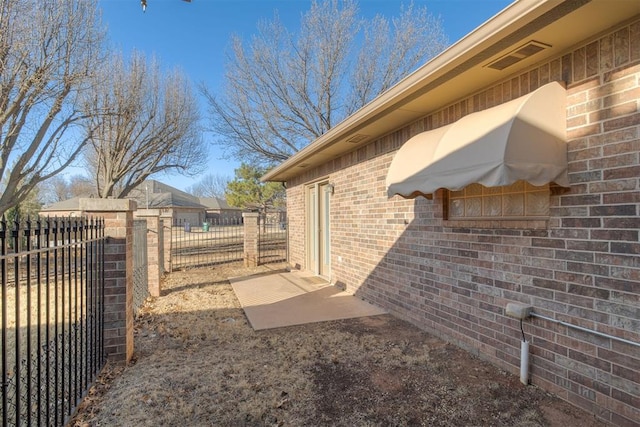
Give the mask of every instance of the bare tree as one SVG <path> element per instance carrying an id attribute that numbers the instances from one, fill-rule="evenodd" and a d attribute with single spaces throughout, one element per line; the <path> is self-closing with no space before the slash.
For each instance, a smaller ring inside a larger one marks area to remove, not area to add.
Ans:
<path id="1" fill-rule="evenodd" d="M 187 189 L 187 192 L 198 197 L 209 197 L 224 198 L 229 183 L 232 179 L 230 177 L 218 174 L 208 174 Z"/>
<path id="2" fill-rule="evenodd" d="M 143 54 L 134 51 L 128 63 L 119 55 L 114 55 L 102 78 L 102 84 L 96 88 L 90 103 L 99 108 L 105 114 L 93 116 L 89 122 L 90 144 L 85 157 L 94 176 L 99 197 L 124 197 L 149 176 L 161 172 L 177 171 L 187 175 L 198 174 L 206 161 L 206 152 L 199 126 L 199 114 L 195 95 L 188 81 L 180 71 L 174 71 L 166 75 L 162 73 L 156 60 L 148 61 Z"/>
<path id="3" fill-rule="evenodd" d="M 358 6 L 354 0 L 328 0 L 322 2 L 314 1 L 310 9 L 302 18 L 300 34 L 296 35 L 288 32 L 276 16 L 273 21 L 261 23 L 256 34 L 246 46 L 241 38 L 234 36 L 226 67 L 225 85 L 222 94 L 215 94 L 202 86 L 202 90 L 210 105 L 212 127 L 220 136 L 217 142 L 229 156 L 263 166 L 284 160 L 397 82 L 426 60 L 443 50 L 447 43 L 440 20 L 427 13 L 426 9 L 410 6 L 401 8 L 400 15 L 391 21 L 381 16 L 368 20 L 358 18 Z"/>
<path id="4" fill-rule="evenodd" d="M 41 183 L 39 194 L 41 195 L 41 202 L 46 205 L 66 200 L 72 197 L 67 180 L 63 175 L 57 175 Z"/>
<path id="5" fill-rule="evenodd" d="M 68 178 L 68 189 L 71 197 L 88 197 L 96 195 L 96 188 L 94 184 L 91 179 L 83 175 L 73 175 Z"/>
<path id="6" fill-rule="evenodd" d="M 86 134 L 70 131 L 86 118 L 85 112 L 81 112 L 79 99 L 90 85 L 95 71 L 100 68 L 104 33 L 97 18 L 95 0 L 0 0 L 0 183 L 0 214 L 27 199 L 33 192 L 37 184 L 55 175 L 68 166 L 80 152 L 91 134 L 91 128 Z"/>
<path id="7" fill-rule="evenodd" d="M 41 202 L 46 205 L 66 200 L 75 197 L 89 197 L 95 194 L 95 187 L 90 179 L 82 175 L 77 174 L 69 177 L 62 175 L 57 175 L 41 183 L 39 192 Z"/>

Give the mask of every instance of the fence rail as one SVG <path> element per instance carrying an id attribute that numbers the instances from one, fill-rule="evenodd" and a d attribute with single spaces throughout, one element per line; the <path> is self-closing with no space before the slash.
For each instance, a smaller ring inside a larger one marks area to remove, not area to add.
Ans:
<path id="1" fill-rule="evenodd" d="M 199 224 L 193 224 L 183 221 L 175 221 L 172 228 L 171 267 L 173 271 L 186 268 L 219 264 L 243 260 L 244 234 L 242 219 L 238 218 L 231 219 L 215 219 Z"/>
<path id="2" fill-rule="evenodd" d="M 133 236 L 133 306 L 134 314 L 137 316 L 140 309 L 149 295 L 148 272 L 147 231 L 148 233 L 147 222 L 145 219 L 134 219 Z"/>
<path id="3" fill-rule="evenodd" d="M 258 263 L 261 264 L 275 263 L 287 261 L 288 255 L 288 238 L 288 229 L 286 217 L 286 212 L 279 212 L 275 213 L 268 213 L 261 218 L 261 222 L 258 227 Z"/>
<path id="4" fill-rule="evenodd" d="M 1 313 L 2 333 L 0 340 L 2 392 L 1 413 L 2 425 L 62 425 L 66 423 L 105 363 L 103 327 L 104 323 L 104 222 L 98 219 L 70 218 L 54 218 L 8 222 L 3 218 L 0 222 Z"/>

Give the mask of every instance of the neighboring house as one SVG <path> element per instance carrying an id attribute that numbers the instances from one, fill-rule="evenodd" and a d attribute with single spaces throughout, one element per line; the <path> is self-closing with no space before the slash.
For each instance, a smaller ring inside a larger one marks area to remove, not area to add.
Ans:
<path id="1" fill-rule="evenodd" d="M 200 199 L 197 197 L 168 185 L 155 180 L 146 180 L 135 189 L 131 191 L 127 197 L 136 201 L 139 209 L 149 208 L 152 209 L 160 209 L 163 215 L 170 215 L 173 219 L 174 224 L 188 223 L 197 226 L 201 225 L 206 220 L 206 206 L 200 203 Z"/>
<path id="2" fill-rule="evenodd" d="M 253 203 L 249 203 L 246 207 L 246 210 L 250 212 L 260 212 L 259 222 L 262 223 L 264 219 L 265 224 L 278 224 L 282 225 L 286 223 L 287 212 L 286 207 L 278 206 L 273 206 L 267 205 L 266 207 L 263 205 Z"/>
<path id="3" fill-rule="evenodd" d="M 218 221 L 222 223 L 228 222 L 231 223 L 238 223 L 242 221 L 242 215 L 243 209 L 229 206 L 225 199 L 214 197 L 199 197 L 199 202 L 206 207 L 206 219 L 209 221 Z"/>
<path id="4" fill-rule="evenodd" d="M 293 266 L 310 271 L 511 372 L 520 371 L 521 322 L 504 314 L 508 302 L 519 302 L 533 306 L 533 312 L 554 320 L 532 317 L 523 321 L 524 333 L 530 344 L 530 378 L 531 382 L 616 425 L 640 424 L 640 163 L 640 0 L 542 1 L 516 2 L 267 174 L 262 180 L 286 182 L 289 237 L 289 261 Z M 585 331 L 559 324 L 556 320 L 583 327 Z"/>
<path id="5" fill-rule="evenodd" d="M 265 216 L 265 220 L 267 224 L 278 224 L 282 228 L 286 227 L 287 216 L 286 207 L 273 207 L 266 212 Z"/>
<path id="6" fill-rule="evenodd" d="M 138 209 L 159 209 L 163 216 L 172 216 L 174 224 L 182 224 L 187 222 L 195 226 L 199 226 L 205 221 L 207 213 L 206 206 L 200 203 L 199 198 L 163 183 L 153 180 L 147 180 L 131 191 L 127 198 L 136 201 Z M 40 210 L 42 215 L 59 216 L 75 215 L 79 210 L 79 196 L 74 198 L 52 204 Z"/>

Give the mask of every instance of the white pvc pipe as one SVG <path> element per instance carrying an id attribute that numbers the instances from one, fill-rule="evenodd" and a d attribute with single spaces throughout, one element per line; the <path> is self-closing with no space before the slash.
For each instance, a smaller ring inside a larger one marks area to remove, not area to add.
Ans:
<path id="1" fill-rule="evenodd" d="M 532 312 L 531 311 L 530 316 L 536 317 L 555 323 L 595 335 L 625 343 L 626 344 L 638 347 L 640 347 L 640 343 L 632 341 L 615 336 L 597 331 L 589 329 L 565 322 L 546 316 Z"/>
<path id="2" fill-rule="evenodd" d="M 529 342 L 522 340 L 521 343 L 521 354 L 520 377 L 521 384 L 528 385 L 529 372 Z"/>

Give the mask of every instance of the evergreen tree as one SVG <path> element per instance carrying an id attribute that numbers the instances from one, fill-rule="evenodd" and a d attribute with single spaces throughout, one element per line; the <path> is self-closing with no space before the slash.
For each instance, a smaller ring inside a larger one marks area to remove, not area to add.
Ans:
<path id="1" fill-rule="evenodd" d="M 285 206 L 285 189 L 280 183 L 272 182 L 261 182 L 260 177 L 265 173 L 265 169 L 252 166 L 243 163 L 239 168 L 235 170 L 235 179 L 227 184 L 226 200 L 229 205 L 246 209 L 258 211 L 263 224 L 268 210 Z"/>

